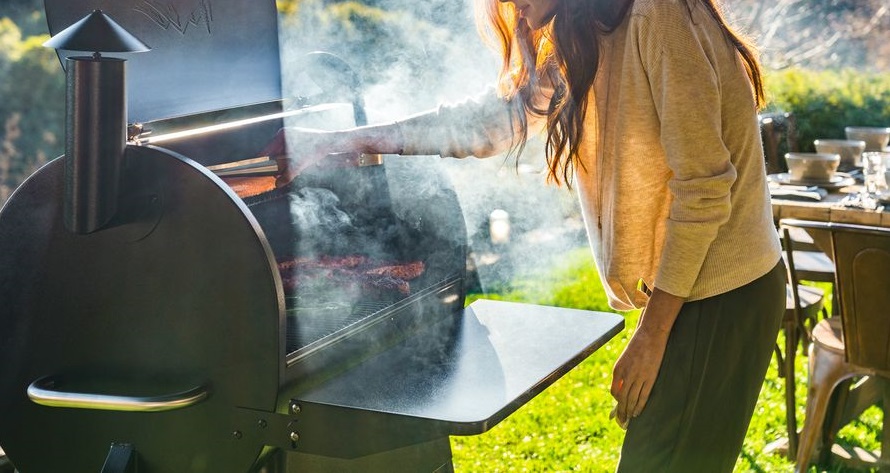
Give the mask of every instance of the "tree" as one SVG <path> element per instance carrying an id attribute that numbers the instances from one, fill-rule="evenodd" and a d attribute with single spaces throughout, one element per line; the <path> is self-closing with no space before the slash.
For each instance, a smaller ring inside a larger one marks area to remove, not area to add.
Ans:
<path id="1" fill-rule="evenodd" d="M 2 0 L 2 5 L 0 5 L 0 18 L 6 17 L 11 19 L 18 27 L 22 32 L 24 37 L 47 33 L 47 26 L 43 12 L 44 4 L 43 0 Z"/>
<path id="2" fill-rule="evenodd" d="M 9 194 L 27 176 L 50 159 L 61 154 L 64 144 L 64 76 L 54 51 L 43 47 L 42 43 L 48 39 L 48 34 L 23 38 L 21 31 L 9 18 L 1 18 L 0 23 L 0 77 L 4 77 L 0 84 L 0 139 L 0 202 L 5 201 Z"/>
<path id="3" fill-rule="evenodd" d="M 739 25 L 757 42 L 765 66 L 769 69 L 777 70 L 795 66 L 817 69 L 830 69 L 853 68 L 871 71 L 890 71 L 890 4 L 885 0 L 737 0 L 729 4 L 735 25 Z"/>

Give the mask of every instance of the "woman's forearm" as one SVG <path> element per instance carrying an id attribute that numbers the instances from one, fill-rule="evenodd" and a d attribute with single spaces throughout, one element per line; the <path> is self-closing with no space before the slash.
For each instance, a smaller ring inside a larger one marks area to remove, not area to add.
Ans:
<path id="1" fill-rule="evenodd" d="M 326 137 L 329 141 L 329 149 L 340 151 L 352 151 L 364 153 L 383 154 L 402 154 L 404 143 L 400 127 L 396 122 L 365 126 L 346 130 L 329 132 Z"/>
<path id="2" fill-rule="evenodd" d="M 424 147 L 425 143 L 406 143 L 405 127 L 411 130 L 426 130 L 425 136 L 428 140 L 432 136 L 436 136 L 435 130 L 441 126 L 436 110 L 429 110 L 393 122 L 369 125 L 340 131 L 327 132 L 328 149 L 334 152 L 355 152 L 379 154 L 404 154 L 407 149 L 414 147 Z M 414 136 L 414 141 L 422 141 L 420 137 Z"/>

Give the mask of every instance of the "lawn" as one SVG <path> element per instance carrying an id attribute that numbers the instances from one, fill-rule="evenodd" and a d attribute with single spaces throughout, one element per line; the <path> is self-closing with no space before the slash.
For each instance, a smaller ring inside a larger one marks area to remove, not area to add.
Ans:
<path id="1" fill-rule="evenodd" d="M 612 365 L 635 329 L 639 312 L 625 313 L 627 328 L 606 345 L 553 385 L 485 434 L 469 437 L 452 437 L 453 461 L 457 472 L 613 472 L 617 463 L 624 432 L 607 416 L 614 404 L 609 392 Z M 567 253 L 550 266 L 519 275 L 496 294 L 478 294 L 470 297 L 509 300 L 610 312 L 588 249 L 581 248 Z M 775 358 L 769 369 L 743 449 L 735 468 L 736 472 L 791 472 L 794 465 L 781 455 L 763 453 L 765 445 L 784 435 L 784 395 L 783 380 L 777 376 Z M 873 406 L 858 421 L 842 429 L 839 436 L 841 444 L 858 445 L 871 450 L 880 449 L 881 410 Z M 803 421 L 806 387 L 805 357 L 798 357 L 798 422 Z M 851 471 L 832 466 L 832 472 Z"/>

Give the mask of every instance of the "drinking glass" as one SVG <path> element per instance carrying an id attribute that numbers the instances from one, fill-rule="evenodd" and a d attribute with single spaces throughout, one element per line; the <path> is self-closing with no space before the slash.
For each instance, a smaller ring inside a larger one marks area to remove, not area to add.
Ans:
<path id="1" fill-rule="evenodd" d="M 860 196 L 861 201 L 866 208 L 876 208 L 881 194 L 888 190 L 888 185 L 885 178 L 885 171 L 890 163 L 890 153 L 886 152 L 864 152 L 862 156 L 864 188 L 864 192 Z"/>

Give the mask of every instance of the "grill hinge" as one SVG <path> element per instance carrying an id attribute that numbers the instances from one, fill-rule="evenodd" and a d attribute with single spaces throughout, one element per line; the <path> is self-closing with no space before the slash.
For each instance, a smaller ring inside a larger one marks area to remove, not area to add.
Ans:
<path id="1" fill-rule="evenodd" d="M 140 123 L 134 123 L 127 126 L 127 139 L 128 143 L 133 143 L 139 145 L 141 141 L 151 135 L 152 131 L 153 130 L 145 128 L 144 124 Z"/>

